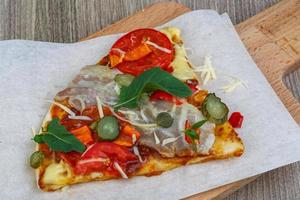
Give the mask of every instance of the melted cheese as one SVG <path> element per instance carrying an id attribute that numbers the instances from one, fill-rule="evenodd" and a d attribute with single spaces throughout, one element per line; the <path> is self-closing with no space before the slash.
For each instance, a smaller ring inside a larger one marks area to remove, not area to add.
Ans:
<path id="1" fill-rule="evenodd" d="M 49 165 L 46 169 L 43 177 L 43 181 L 45 184 L 64 185 L 68 183 L 72 177 L 72 172 L 71 168 L 67 164 L 62 161 L 59 163 L 53 163 Z"/>
<path id="2" fill-rule="evenodd" d="M 172 73 L 172 75 L 181 80 L 184 81 L 191 79 L 197 79 L 196 75 L 192 69 L 187 59 L 187 55 L 184 46 L 177 41 L 181 41 L 180 36 L 180 30 L 177 28 L 173 27 L 169 27 L 161 30 L 159 30 L 163 33 L 173 42 L 175 50 L 175 54 L 174 59 L 170 65 L 172 66 L 174 70 Z"/>

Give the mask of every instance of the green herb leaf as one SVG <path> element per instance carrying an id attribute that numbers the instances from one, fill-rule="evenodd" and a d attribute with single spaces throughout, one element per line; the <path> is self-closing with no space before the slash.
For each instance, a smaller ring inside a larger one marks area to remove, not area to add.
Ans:
<path id="1" fill-rule="evenodd" d="M 191 128 L 194 129 L 199 128 L 206 122 L 208 121 L 205 119 L 206 120 L 202 120 L 194 124 L 193 124 Z"/>
<path id="2" fill-rule="evenodd" d="M 35 142 L 41 144 L 41 143 L 45 143 L 43 139 L 43 134 L 37 134 L 39 135 L 35 135 L 33 139 Z"/>
<path id="3" fill-rule="evenodd" d="M 37 135 L 38 137 L 34 136 L 34 142 L 35 140 L 38 144 L 40 141 L 43 141 L 54 151 L 68 152 L 72 151 L 76 151 L 81 153 L 85 151 L 85 147 L 74 135 L 67 131 L 65 127 L 63 125 L 59 124 L 59 120 L 56 118 L 52 120 L 48 126 L 47 132 L 43 134 Z"/>
<path id="4" fill-rule="evenodd" d="M 192 139 L 193 142 L 193 139 L 198 139 L 199 136 L 198 135 L 195 130 L 191 129 L 187 129 L 185 132 L 186 135 L 191 139 Z"/>
<path id="5" fill-rule="evenodd" d="M 137 107 L 137 103 L 143 93 L 148 93 L 152 92 L 156 90 L 162 90 L 169 93 L 174 96 L 183 98 L 192 95 L 191 89 L 185 84 L 178 79 L 158 67 L 153 68 L 148 70 L 144 72 L 140 75 L 134 79 L 128 87 L 122 86 L 121 90 L 118 103 L 114 107 L 116 110 L 122 107 L 133 108 Z"/>

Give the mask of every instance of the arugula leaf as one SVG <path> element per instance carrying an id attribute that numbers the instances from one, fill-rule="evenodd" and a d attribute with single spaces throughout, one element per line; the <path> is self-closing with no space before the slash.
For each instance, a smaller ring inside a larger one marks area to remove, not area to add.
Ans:
<path id="1" fill-rule="evenodd" d="M 118 103 L 114 107 L 116 110 L 122 107 L 133 108 L 137 107 L 137 103 L 143 93 L 148 93 L 152 92 L 156 90 L 162 90 L 169 93 L 174 96 L 183 98 L 192 95 L 191 89 L 185 84 L 167 72 L 163 70 L 158 67 L 154 67 L 144 72 L 133 80 L 131 84 L 127 87 L 123 86 L 121 90 Z"/>
<path id="2" fill-rule="evenodd" d="M 193 124 L 191 128 L 194 129 L 199 128 L 206 122 L 208 121 L 205 119 L 203 120 L 202 120 L 194 124 Z"/>
<path id="3" fill-rule="evenodd" d="M 81 153 L 85 151 L 85 147 L 74 135 L 67 131 L 65 127 L 63 125 L 59 124 L 59 120 L 55 117 L 50 123 L 48 126 L 47 132 L 43 133 L 44 134 L 37 135 L 34 137 L 34 141 L 38 143 L 45 143 L 54 151 L 68 152 L 72 151 L 76 151 Z"/>
<path id="4" fill-rule="evenodd" d="M 43 139 L 43 134 L 37 134 L 39 135 L 35 135 L 33 139 L 35 142 L 41 144 L 41 143 L 45 143 Z"/>
<path id="5" fill-rule="evenodd" d="M 199 136 L 198 135 L 195 130 L 191 129 L 187 129 L 185 132 L 186 135 L 191 139 L 198 139 Z"/>

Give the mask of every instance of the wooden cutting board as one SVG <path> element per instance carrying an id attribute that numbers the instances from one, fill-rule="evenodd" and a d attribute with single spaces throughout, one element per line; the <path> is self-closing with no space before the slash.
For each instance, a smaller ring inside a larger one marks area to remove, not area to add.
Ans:
<path id="1" fill-rule="evenodd" d="M 288 72 L 300 66 L 300 0 L 284 0 L 274 6 L 239 24 L 236 27 L 237 32 L 247 48 L 250 54 L 288 110 L 295 120 L 300 124 L 300 105 L 283 83 L 282 78 Z M 127 32 L 133 29 L 145 27 L 154 27 L 165 23 L 173 19 L 178 16 L 191 11 L 190 9 L 180 4 L 170 2 L 165 3 L 158 3 L 148 7 L 141 11 L 129 17 L 123 19 L 114 24 L 107 27 L 82 40 L 85 40 L 105 35 L 124 32 Z M 244 185 L 254 180 L 257 177 L 253 177 L 227 185 L 189 197 L 188 199 L 203 199 L 207 200 L 223 198 Z"/>

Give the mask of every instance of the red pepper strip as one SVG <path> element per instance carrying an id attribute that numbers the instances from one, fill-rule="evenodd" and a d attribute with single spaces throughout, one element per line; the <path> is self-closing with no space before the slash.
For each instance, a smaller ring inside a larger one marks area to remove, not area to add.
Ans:
<path id="1" fill-rule="evenodd" d="M 93 141 L 93 139 L 91 133 L 91 132 L 88 126 L 84 126 L 77 129 L 69 131 L 80 141 L 84 144 L 86 145 L 91 142 Z"/>
<path id="2" fill-rule="evenodd" d="M 122 146 L 131 147 L 134 145 L 133 140 L 133 138 L 132 140 L 134 133 L 137 141 L 140 137 L 140 133 L 132 125 L 128 124 L 126 124 L 126 125 L 122 127 L 119 135 L 117 139 L 112 142 L 114 143 Z"/>
<path id="3" fill-rule="evenodd" d="M 197 91 L 198 91 L 197 86 L 199 83 L 196 79 L 192 79 L 194 80 L 187 80 L 186 83 L 190 88 L 191 89 L 193 93 Z"/>
<path id="4" fill-rule="evenodd" d="M 148 44 L 143 43 L 142 44 L 132 50 L 125 53 L 124 60 L 127 61 L 135 61 L 140 59 L 152 52 L 152 50 L 146 45 Z"/>
<path id="5" fill-rule="evenodd" d="M 176 104 L 177 105 L 181 105 L 182 103 L 179 99 L 166 92 L 159 90 L 154 92 L 153 92 L 151 96 L 150 95 L 150 99 L 151 101 L 160 100 L 171 102 Z"/>
<path id="6" fill-rule="evenodd" d="M 190 137 L 188 137 L 185 133 L 185 139 L 188 144 L 192 144 L 192 141 Z M 189 129 L 191 126 L 190 122 L 188 121 L 190 120 L 186 120 L 185 125 L 185 129 Z"/>
<path id="7" fill-rule="evenodd" d="M 243 118 L 244 118 L 241 114 L 240 112 L 233 112 L 230 117 L 229 119 L 229 123 L 235 128 L 241 128 L 242 126 Z"/>
<path id="8" fill-rule="evenodd" d="M 174 70 L 172 66 L 167 66 L 169 67 L 162 68 L 169 73 L 172 73 Z"/>

